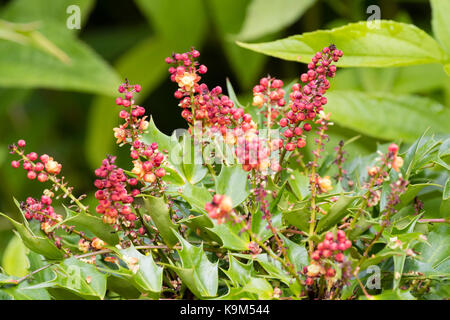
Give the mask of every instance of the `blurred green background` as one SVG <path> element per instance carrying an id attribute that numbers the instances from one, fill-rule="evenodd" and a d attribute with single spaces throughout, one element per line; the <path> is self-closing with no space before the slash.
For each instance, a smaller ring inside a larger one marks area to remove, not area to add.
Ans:
<path id="1" fill-rule="evenodd" d="M 63 174 L 75 188 L 77 194 L 93 192 L 93 169 L 98 166 L 106 153 L 124 154 L 114 144 L 112 129 L 118 122 L 118 109 L 114 103 L 117 87 L 126 76 L 133 84 L 140 83 L 143 87 L 139 102 L 152 114 L 159 129 L 168 135 L 176 128 L 186 127 L 173 96 L 175 87 L 168 79 L 164 58 L 172 53 L 185 51 L 194 46 L 201 51 L 201 62 L 208 66 L 208 72 L 204 78 L 208 85 L 225 85 L 228 76 L 242 102 L 248 101 L 252 86 L 263 76 L 270 74 L 288 83 L 305 70 L 306 65 L 272 58 L 238 47 L 234 41 L 262 42 L 311 31 L 331 28 L 366 19 L 371 15 L 366 12 L 368 6 L 375 4 L 381 8 L 381 18 L 412 23 L 431 34 L 431 10 L 428 0 L 382 0 L 378 1 L 348 0 L 279 0 L 137 0 L 133 1 L 87 0 L 13 0 L 0 2 L 0 144 L 0 210 L 13 216 L 17 214 L 13 201 L 13 196 L 20 200 L 42 194 L 42 185 L 35 181 L 28 181 L 23 171 L 11 169 L 7 146 L 21 138 L 27 141 L 27 150 L 50 154 L 63 164 Z M 449 78 L 439 65 L 423 65 L 411 67 L 382 69 L 341 69 L 332 85 L 332 89 L 347 89 L 378 93 L 405 94 L 425 97 L 437 108 L 448 108 L 450 96 Z M 339 139 L 362 135 L 360 139 L 348 147 L 355 156 L 375 151 L 376 142 L 387 142 L 379 137 L 368 137 L 364 131 L 356 132 L 337 124 L 332 130 L 330 148 L 336 145 Z M 5 247 L 12 234 L 9 223 L 0 219 L 0 261 Z M 73 13 L 66 10 L 71 5 L 79 5 L 81 29 L 68 29 L 66 23 Z M 391 114 L 381 114 L 385 122 L 402 121 Z M 388 140 L 411 141 L 413 137 L 392 137 Z M 129 166 L 127 157 L 123 157 L 122 165 Z"/>

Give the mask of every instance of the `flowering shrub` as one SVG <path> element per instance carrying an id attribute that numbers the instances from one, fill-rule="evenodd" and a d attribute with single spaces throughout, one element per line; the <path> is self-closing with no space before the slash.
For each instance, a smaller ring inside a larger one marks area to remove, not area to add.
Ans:
<path id="1" fill-rule="evenodd" d="M 328 113 L 326 93 L 336 72 L 335 63 L 344 55 L 333 44 L 314 55 L 298 82 L 288 87 L 280 80 L 270 76 L 264 77 L 253 89 L 253 102 L 247 106 L 241 105 L 229 88 L 228 97 L 219 86 L 209 89 L 202 79 L 208 68 L 198 62 L 200 54 L 196 49 L 167 57 L 170 79 L 177 85 L 174 94 L 189 130 L 168 137 L 159 131 L 145 109 L 135 103 L 135 95 L 146 88 L 125 81 L 118 89 L 121 96 L 116 99 L 122 124 L 113 130 L 117 144 L 129 149 L 129 168 L 121 168 L 115 163 L 116 157 L 109 154 L 95 171 L 96 207 L 89 207 L 62 176 L 63 167 L 49 155 L 26 151 L 26 142 L 22 139 L 9 147 L 13 156 L 12 167 L 25 169 L 29 180 L 38 180 L 46 188 L 39 199 L 29 198 L 17 203 L 23 219 L 18 222 L 7 216 L 30 251 L 30 273 L 22 278 L 0 275 L 0 291 L 13 298 L 22 298 L 25 288 L 31 298 L 64 298 L 69 294 L 81 298 L 121 298 L 216 299 L 291 299 L 432 298 L 440 295 L 449 277 L 437 238 L 447 223 L 449 182 L 443 186 L 432 167 L 447 165 L 442 158 L 448 148 L 448 143 L 426 134 L 411 146 L 400 149 L 397 144 L 381 145 L 374 156 L 347 162 L 346 143 L 342 140 L 332 153 L 327 153 L 324 147 L 328 142 L 327 132 L 332 129 L 332 114 Z M 419 192 L 425 188 L 444 189 L 440 218 L 428 219 Z"/>

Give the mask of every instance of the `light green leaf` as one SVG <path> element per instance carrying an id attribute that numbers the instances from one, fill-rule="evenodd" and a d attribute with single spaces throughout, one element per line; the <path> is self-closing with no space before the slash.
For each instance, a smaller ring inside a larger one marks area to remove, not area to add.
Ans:
<path id="1" fill-rule="evenodd" d="M 121 256 L 122 254 L 122 259 L 126 262 L 131 258 L 135 258 L 139 260 L 133 267 L 137 268 L 135 273 L 134 270 L 131 270 L 131 279 L 134 284 L 141 290 L 145 292 L 152 293 L 152 296 L 157 299 L 159 296 L 162 288 L 163 274 L 163 268 L 156 265 L 151 255 L 144 255 L 137 251 L 134 247 L 131 247 L 126 249 L 120 250 Z"/>
<path id="2" fill-rule="evenodd" d="M 181 266 L 169 266 L 179 275 L 183 282 L 198 298 L 213 297 L 217 295 L 218 283 L 218 263 L 211 263 L 203 250 L 203 245 L 197 247 L 192 245 L 184 239 L 177 233 L 175 233 L 182 245 L 182 249 L 177 251 L 181 260 Z"/>
<path id="3" fill-rule="evenodd" d="M 383 290 L 382 294 L 377 295 L 373 295 L 372 298 L 374 300 L 416 300 L 416 299 L 408 290 L 404 291 L 399 289 L 397 290 Z M 368 298 L 363 295 L 358 298 L 361 300 L 368 300 L 366 299 Z"/>
<path id="4" fill-rule="evenodd" d="M 2 267 L 7 274 L 14 276 L 20 277 L 25 276 L 28 272 L 29 266 L 29 262 L 27 256 L 27 252 L 28 250 L 19 236 L 14 235 L 9 242 L 4 251 L 2 261 Z"/>
<path id="5" fill-rule="evenodd" d="M 232 166 L 228 166 L 222 165 L 221 171 L 219 175 L 215 177 L 216 187 L 216 193 L 222 195 L 226 195 L 232 198 L 233 203 L 233 207 L 235 207 L 244 201 L 248 196 L 250 194 L 247 180 L 248 176 L 248 172 L 244 171 L 239 163 Z"/>
<path id="6" fill-rule="evenodd" d="M 450 53 L 450 22 L 448 18 L 448 14 L 450 11 L 450 1 L 440 0 L 430 0 L 432 11 L 432 21 L 433 33 L 447 53 Z"/>
<path id="7" fill-rule="evenodd" d="M 320 233 L 328 230 L 333 227 L 341 221 L 345 216 L 349 214 L 347 209 L 356 197 L 351 196 L 341 195 L 338 201 L 332 205 L 330 209 L 325 216 L 320 219 L 317 226 L 317 232 Z"/>
<path id="8" fill-rule="evenodd" d="M 343 127 L 349 128 L 373 137 L 387 140 L 402 139 L 409 142 L 413 141 L 419 137 L 428 127 L 432 127 L 435 132 L 448 132 L 446 120 L 450 115 L 449 111 L 440 104 L 430 99 L 413 95 L 395 95 L 387 93 L 364 93 L 356 91 L 341 91 L 335 90 L 328 93 L 328 98 L 329 102 L 326 106 L 326 110 L 331 112 L 333 120 Z M 388 114 L 389 121 L 385 120 Z"/>
<path id="9" fill-rule="evenodd" d="M 308 258 L 308 253 L 304 245 L 301 245 L 294 242 L 287 238 L 281 234 L 280 235 L 281 239 L 283 240 L 284 244 L 287 248 L 287 253 L 290 260 L 294 265 L 296 269 L 297 273 L 303 271 L 303 267 L 309 265 Z"/>
<path id="10" fill-rule="evenodd" d="M 315 0 L 306 0 L 302 1 L 294 0 L 283 0 L 279 1 L 263 0 L 252 0 L 250 4 L 247 8 L 245 19 L 241 30 L 236 38 L 243 41 L 256 39 L 268 34 L 274 33 L 283 29 L 293 23 L 301 17 L 306 10 L 314 4 Z"/>
<path id="11" fill-rule="evenodd" d="M 65 260 L 60 264 L 56 266 L 55 270 L 57 274 L 57 278 L 48 285 L 52 284 L 88 299 L 103 299 L 106 292 L 107 279 L 106 275 L 98 271 L 94 265 L 83 262 L 72 257 Z"/>
<path id="12" fill-rule="evenodd" d="M 204 187 L 197 186 L 187 183 L 179 194 L 182 197 L 195 209 L 199 210 L 201 212 L 206 213 L 205 208 L 205 204 L 212 201 L 212 197 L 208 190 Z"/>
<path id="13" fill-rule="evenodd" d="M 253 263 L 250 259 L 247 264 L 245 264 L 236 259 L 234 256 L 230 255 L 229 266 L 228 270 L 222 270 L 230 279 L 234 287 L 243 286 L 249 282 L 250 280 L 253 269 Z"/>
<path id="14" fill-rule="evenodd" d="M 7 87 L 48 88 L 81 91 L 106 95 L 112 95 L 114 88 L 118 82 L 118 77 L 114 70 L 91 49 L 76 37 L 76 33 L 68 29 L 65 24 L 68 16 L 66 10 L 69 5 L 80 5 L 87 18 L 92 1 L 76 1 L 62 0 L 56 5 L 48 0 L 33 1 L 27 0 L 11 1 L 2 13 L 1 18 L 13 22 L 26 23 L 40 21 L 39 28 L 28 33 L 28 45 L 20 44 L 8 41 L 0 41 L 0 85 Z"/>
<path id="15" fill-rule="evenodd" d="M 379 28 L 373 28 L 365 21 L 350 24 L 330 30 L 321 30 L 302 34 L 271 42 L 253 44 L 238 42 L 241 46 L 251 50 L 283 59 L 308 63 L 316 52 L 334 43 L 344 54 L 338 65 L 342 67 L 362 66 L 369 67 L 385 67 L 432 63 L 441 63 L 447 59 L 446 55 L 435 40 L 416 26 L 387 20 L 380 20 Z"/>
<path id="16" fill-rule="evenodd" d="M 209 229 L 217 235 L 221 239 L 222 243 L 222 247 L 225 248 L 238 251 L 244 251 L 248 250 L 248 245 L 250 242 L 249 236 L 247 232 L 242 232 L 242 226 L 231 221 L 226 221 L 220 224 L 214 221 L 214 227 Z"/>
<path id="17" fill-rule="evenodd" d="M 149 195 L 144 198 L 144 205 L 147 214 L 151 216 L 152 220 L 157 228 L 162 237 L 166 244 L 170 247 L 174 246 L 178 241 L 176 237 L 173 232 L 177 230 L 177 226 L 172 222 L 168 205 L 163 197 L 154 197 Z"/>
<path id="18" fill-rule="evenodd" d="M 293 173 L 292 171 L 292 176 L 288 181 L 289 184 L 293 192 L 298 199 L 298 200 L 302 200 L 306 198 L 311 192 L 310 193 L 309 182 L 309 178 L 305 175 L 301 173 L 297 170 L 296 169 Z"/>
<path id="19" fill-rule="evenodd" d="M 0 286 L 0 300 L 6 299 L 25 300 L 49 300 L 52 298 L 47 291 L 43 288 L 32 288 L 35 287 L 24 281 L 18 285 L 10 286 L 11 285 L 5 286 Z M 0 273 L 0 282 L 11 279 L 10 277 Z M 12 277 L 13 279 L 17 280 L 17 277 Z"/>

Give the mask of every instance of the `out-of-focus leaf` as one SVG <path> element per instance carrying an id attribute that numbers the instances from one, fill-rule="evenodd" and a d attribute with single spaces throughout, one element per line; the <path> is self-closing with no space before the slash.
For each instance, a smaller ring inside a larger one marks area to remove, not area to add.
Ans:
<path id="1" fill-rule="evenodd" d="M 411 95 L 394 95 L 386 93 L 364 93 L 356 91 L 340 91 L 336 90 L 328 93 L 329 102 L 326 109 L 331 112 L 333 120 L 343 127 L 349 128 L 373 137 L 387 140 L 402 139 L 409 142 L 413 141 L 423 133 L 428 127 L 432 127 L 435 132 L 448 132 L 446 119 L 450 116 L 449 111 L 440 104 L 428 98 Z"/>
<path id="2" fill-rule="evenodd" d="M 176 233 L 177 236 L 182 245 L 182 249 L 177 251 L 181 260 L 181 266 L 169 266 L 179 275 L 183 282 L 192 292 L 195 295 L 199 298 L 213 297 L 217 295 L 218 283 L 218 263 L 211 263 L 203 250 L 203 245 L 197 247 L 192 245 L 179 235 Z"/>
<path id="3" fill-rule="evenodd" d="M 237 80 L 241 86 L 248 88 L 253 85 L 256 77 L 260 74 L 262 65 L 267 61 L 267 57 L 245 49 L 238 46 L 234 43 L 232 35 L 238 33 L 243 23 L 245 16 L 245 12 L 250 0 L 230 0 L 226 1 L 218 0 L 207 1 L 210 6 L 215 26 L 217 27 L 222 47 L 234 72 L 237 76 Z M 273 40 L 271 38 L 264 41 Z"/>
<path id="4" fill-rule="evenodd" d="M 329 30 L 321 30 L 302 34 L 271 42 L 253 44 L 238 42 L 241 46 L 251 50 L 283 59 L 308 63 L 316 52 L 334 43 L 344 54 L 338 65 L 342 67 L 362 66 L 369 67 L 385 67 L 444 62 L 447 58 L 445 53 L 434 39 L 420 29 L 412 25 L 386 20 L 380 20 L 379 28 L 371 28 L 367 22 L 352 23 L 341 27 Z"/>
<path id="5" fill-rule="evenodd" d="M 48 88 L 82 91 L 107 95 L 113 94 L 114 87 L 118 81 L 117 75 L 113 69 L 92 50 L 77 38 L 75 32 L 67 28 L 65 24 L 68 17 L 66 10 L 69 5 L 77 5 L 84 9 L 83 13 L 87 18 L 93 1 L 71 1 L 67 0 L 59 1 L 57 5 L 47 0 L 34 1 L 26 0 L 20 0 L 9 3 L 2 13 L 1 18 L 12 22 L 25 23 L 41 21 L 39 28 L 28 33 L 29 45 L 25 45 L 6 41 L 0 41 L 0 85 L 7 87 Z"/>
<path id="6" fill-rule="evenodd" d="M 449 217 L 450 215 L 450 178 L 448 178 L 445 184 L 442 196 L 442 200 L 440 208 L 440 212 L 443 217 Z"/>
<path id="7" fill-rule="evenodd" d="M 447 53 L 450 53 L 450 22 L 446 13 L 450 12 L 450 1 L 434 0 L 430 0 L 432 11 L 432 21 L 433 33 Z"/>
<path id="8" fill-rule="evenodd" d="M 239 33 L 236 37 L 243 41 L 254 40 L 268 34 L 279 31 L 290 25 L 301 17 L 305 11 L 315 3 L 315 0 L 307 0 L 303 1 L 291 0 L 283 0 L 275 2 L 270 0 L 252 0 L 247 9 L 245 19 L 242 27 Z"/>
<path id="9" fill-rule="evenodd" d="M 244 171 L 241 165 L 237 164 L 232 166 L 228 166 L 222 165 L 221 171 L 219 175 L 215 178 L 216 192 L 217 194 L 226 195 L 232 198 L 234 208 L 235 207 L 244 201 L 248 196 L 250 192 L 249 191 L 247 180 L 248 172 Z"/>
<path id="10" fill-rule="evenodd" d="M 177 238 L 172 231 L 177 230 L 176 226 L 171 219 L 168 205 L 162 197 L 159 198 L 151 196 L 146 196 L 144 199 L 144 204 L 147 214 L 151 216 L 152 220 L 157 228 L 163 239 L 169 247 L 173 246 L 178 242 Z"/>
<path id="11" fill-rule="evenodd" d="M 2 267 L 7 274 L 14 276 L 20 277 L 24 276 L 28 273 L 29 263 L 27 256 L 27 250 L 28 250 L 19 236 L 15 235 L 11 239 L 5 249 L 2 260 Z"/>

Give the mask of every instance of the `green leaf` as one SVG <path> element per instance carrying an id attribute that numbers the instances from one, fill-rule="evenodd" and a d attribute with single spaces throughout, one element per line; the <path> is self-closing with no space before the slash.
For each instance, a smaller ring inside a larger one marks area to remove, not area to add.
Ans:
<path id="1" fill-rule="evenodd" d="M 242 226 L 231 221 L 226 221 L 220 224 L 214 221 L 214 227 L 209 229 L 217 235 L 221 239 L 222 243 L 222 247 L 225 248 L 238 251 L 244 251 L 248 250 L 248 245 L 250 242 L 249 236 L 247 232 L 242 232 Z"/>
<path id="2" fill-rule="evenodd" d="M 103 240 L 109 245 L 116 245 L 119 241 L 119 237 L 117 233 L 111 226 L 104 223 L 100 217 L 93 216 L 85 211 L 78 213 L 67 208 L 66 209 L 67 215 L 65 220 L 56 225 L 64 224 L 68 226 L 74 226 L 82 229 L 91 231 L 94 235 Z"/>
<path id="3" fill-rule="evenodd" d="M 258 295 L 258 299 L 261 300 L 268 300 L 272 298 L 273 292 L 273 288 L 269 282 L 265 279 L 261 278 L 252 277 L 248 283 L 243 287 L 243 291 L 254 293 Z"/>
<path id="4" fill-rule="evenodd" d="M 294 170 L 296 171 L 292 172 L 291 177 L 288 181 L 289 184 L 293 192 L 298 199 L 298 200 L 302 200 L 306 198 L 311 192 L 310 193 L 309 182 L 309 178 L 298 170 Z"/>
<path id="5" fill-rule="evenodd" d="M 309 232 L 309 225 L 310 213 L 308 205 L 303 205 L 302 207 L 291 210 L 282 211 L 283 219 L 289 224 L 294 226 L 300 230 L 305 232 Z"/>
<path id="6" fill-rule="evenodd" d="M 328 230 L 338 224 L 345 216 L 349 214 L 347 209 L 350 205 L 355 199 L 357 197 L 351 196 L 341 195 L 338 201 L 332 205 L 330 209 L 325 216 L 320 219 L 317 225 L 317 233 L 321 233 Z"/>
<path id="7" fill-rule="evenodd" d="M 172 221 L 170 215 L 169 207 L 164 198 L 160 197 L 161 198 L 154 197 L 149 195 L 144 198 L 144 204 L 147 214 L 151 216 L 152 220 L 157 228 L 162 237 L 165 242 L 169 247 L 173 247 L 178 241 L 176 236 L 172 232 L 178 230 L 176 226 Z"/>
<path id="8" fill-rule="evenodd" d="M 383 290 L 382 294 L 377 295 L 373 295 L 372 298 L 374 300 L 416 300 L 416 298 L 407 290 L 404 291 L 399 289 L 397 290 Z M 366 299 L 368 298 L 363 295 L 358 298 L 361 300 L 368 300 Z"/>
<path id="9" fill-rule="evenodd" d="M 446 181 L 443 192 L 442 196 L 442 200 L 440 208 L 440 212 L 442 216 L 446 218 L 449 216 L 450 216 L 450 179 L 449 177 Z"/>
<path id="10" fill-rule="evenodd" d="M 233 36 L 239 32 L 244 21 L 245 16 L 245 12 L 250 0 L 229 0 L 225 1 L 219 0 L 212 0 L 207 2 L 210 7 L 212 19 L 217 29 L 218 38 L 221 42 L 222 47 L 233 70 L 237 76 L 237 80 L 244 88 L 250 88 L 254 83 L 268 57 L 245 49 L 238 46 L 234 43 Z M 264 41 L 273 40 L 272 35 Z"/>
<path id="11" fill-rule="evenodd" d="M 194 140 L 189 134 L 185 134 L 180 144 L 182 147 L 182 166 L 184 175 L 189 183 L 195 184 L 201 181 L 206 175 L 208 171 L 203 165 L 202 149 L 200 144 L 194 142 Z"/>
<path id="12" fill-rule="evenodd" d="M 232 283 L 234 287 L 243 286 L 249 282 L 253 271 L 253 263 L 251 260 L 246 264 L 243 263 L 236 259 L 234 256 L 230 255 L 229 266 L 228 270 L 222 270 L 228 276 Z"/>
<path id="13" fill-rule="evenodd" d="M 442 225 L 437 227 L 427 235 L 428 243 L 421 243 L 413 249 L 421 254 L 415 259 L 411 261 L 407 261 L 405 267 L 405 272 L 411 271 L 424 273 L 426 275 L 445 274 L 450 278 L 450 248 L 448 244 L 450 240 L 450 227 L 446 225 Z"/>
<path id="14" fill-rule="evenodd" d="M 331 112 L 333 120 L 343 127 L 349 128 L 373 137 L 387 140 L 402 139 L 409 142 L 413 141 L 429 127 L 431 127 L 437 132 L 447 132 L 447 124 L 445 120 L 450 116 L 449 111 L 440 104 L 430 99 L 412 95 L 395 95 L 387 93 L 364 93 L 356 91 L 341 91 L 335 90 L 328 93 L 328 99 L 327 110 Z M 386 115 L 389 115 L 389 121 L 386 120 Z"/>
<path id="15" fill-rule="evenodd" d="M 59 1 L 56 5 L 50 1 L 39 0 L 41 1 L 20 0 L 11 2 L 2 13 L 1 18 L 14 22 L 33 22 L 40 21 L 39 29 L 29 32 L 29 46 L 8 41 L 0 41 L 0 85 L 6 87 L 46 88 L 81 91 L 106 95 L 112 95 L 114 88 L 118 82 L 118 77 L 114 70 L 91 49 L 76 37 L 76 33 L 65 26 L 67 17 L 66 8 L 71 5 L 79 5 L 87 17 L 93 1 L 75 1 L 65 0 Z M 52 10 L 47 9 L 52 6 Z"/>
<path id="16" fill-rule="evenodd" d="M 241 165 L 237 164 L 232 166 L 227 166 L 223 165 L 220 174 L 215 178 L 216 186 L 216 193 L 229 196 L 233 202 L 233 207 L 235 207 L 244 201 L 248 196 L 250 194 L 248 186 L 247 178 L 249 173 L 243 170 Z"/>
<path id="17" fill-rule="evenodd" d="M 98 271 L 94 265 L 83 262 L 72 257 L 65 260 L 60 264 L 56 266 L 55 270 L 57 274 L 57 278 L 50 283 L 59 287 L 70 291 L 84 298 L 91 299 L 96 298 L 103 299 L 106 293 L 107 279 L 106 275 Z"/>
<path id="18" fill-rule="evenodd" d="M 213 297 L 217 295 L 218 283 L 218 267 L 217 263 L 211 263 L 203 250 L 203 245 L 197 247 L 192 245 L 184 239 L 177 233 L 175 233 L 182 245 L 182 249 L 177 251 L 181 260 L 181 266 L 169 266 L 179 275 L 183 282 L 192 292 L 195 295 L 199 298 Z"/>
<path id="19" fill-rule="evenodd" d="M 16 221 L 8 216 L 0 212 L 0 216 L 2 216 L 10 221 L 20 236 L 26 246 L 33 251 L 41 254 L 49 259 L 53 259 L 57 260 L 63 258 L 64 253 L 55 246 L 53 242 L 46 237 L 37 236 L 33 233 L 29 227 L 27 222 L 20 223 Z"/>
<path id="20" fill-rule="evenodd" d="M 17 285 L 8 285 L 4 286 L 0 285 L 0 299 L 31 300 L 50 300 L 51 298 L 48 292 L 43 288 L 33 288 L 34 286 L 29 284 L 25 281 Z M 5 275 L 0 273 L 0 282 L 11 279 L 11 277 Z M 13 277 L 13 279 L 17 280 L 17 277 Z"/>
<path id="21" fill-rule="evenodd" d="M 433 33 L 447 53 L 450 53 L 450 23 L 447 15 L 450 10 L 450 1 L 434 0 L 430 0 L 432 11 L 432 23 Z"/>
<path id="22" fill-rule="evenodd" d="M 315 0 L 307 0 L 303 1 L 291 0 L 283 0 L 274 2 L 270 0 L 253 0 L 247 8 L 245 20 L 241 30 L 236 37 L 243 41 L 256 39 L 268 34 L 274 33 L 283 29 L 293 23 L 301 17 L 306 10 L 314 4 Z"/>
<path id="23" fill-rule="evenodd" d="M 345 53 L 338 65 L 342 67 L 385 67 L 432 63 L 440 63 L 446 60 L 446 55 L 435 40 L 416 26 L 387 20 L 380 20 L 378 28 L 373 28 L 365 21 L 349 24 L 335 29 L 310 32 L 271 42 L 250 44 L 238 42 L 240 46 L 251 50 L 287 60 L 309 63 L 314 54 L 333 43 Z"/>
<path id="24" fill-rule="evenodd" d="M 6 273 L 13 276 L 20 277 L 25 276 L 28 272 L 29 266 L 29 262 L 27 256 L 27 252 L 28 250 L 19 236 L 14 235 L 9 242 L 7 246 L 4 251 L 2 261 L 2 267 Z"/>
<path id="25" fill-rule="evenodd" d="M 197 186 L 187 183 L 179 194 L 182 197 L 195 209 L 201 212 L 206 213 L 205 209 L 205 204 L 212 201 L 212 197 L 208 190 L 204 187 Z"/>
<path id="26" fill-rule="evenodd" d="M 445 64 L 444 66 L 444 70 L 448 76 L 449 74 L 450 76 L 450 64 Z"/>
<path id="27" fill-rule="evenodd" d="M 301 245 L 294 242 L 287 238 L 281 234 L 280 235 L 281 239 L 283 240 L 284 244 L 287 248 L 287 253 L 290 260 L 294 265 L 296 269 L 297 273 L 303 271 L 303 267 L 309 265 L 308 258 L 308 253 L 304 245 Z"/>
<path id="28" fill-rule="evenodd" d="M 134 284 L 141 290 L 148 293 L 152 293 L 154 298 L 158 298 L 162 289 L 163 273 L 163 268 L 156 265 L 151 255 L 144 255 L 139 252 L 133 247 L 130 247 L 126 249 L 120 250 L 122 257 L 120 258 L 126 262 L 130 260 L 130 258 L 134 258 L 138 260 L 131 269 L 131 279 Z M 136 272 L 133 271 L 133 267 L 136 268 Z"/>

